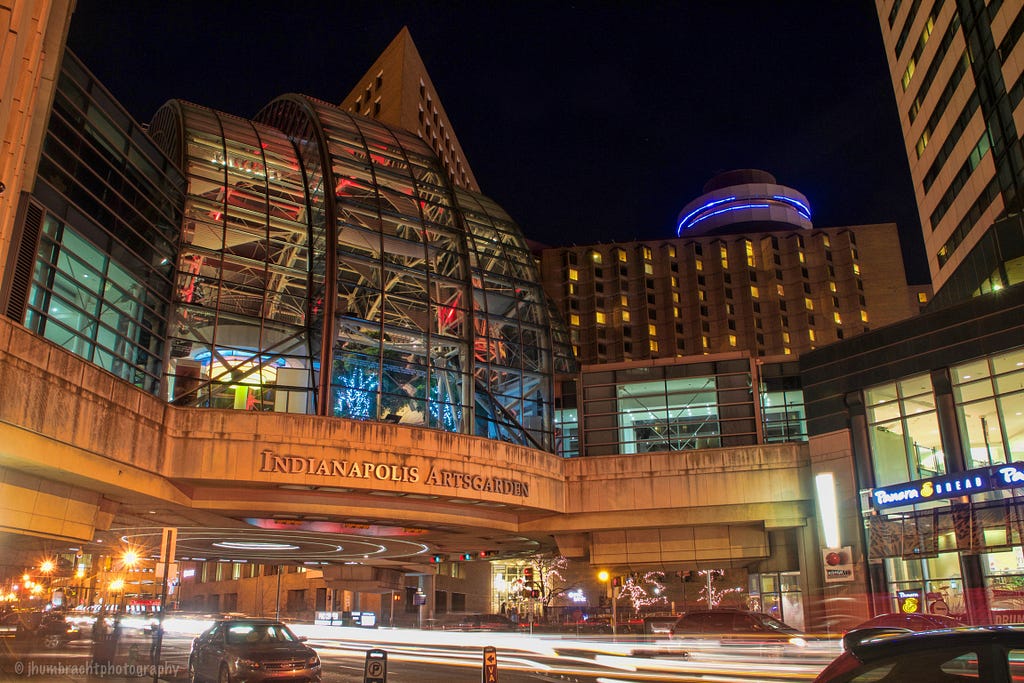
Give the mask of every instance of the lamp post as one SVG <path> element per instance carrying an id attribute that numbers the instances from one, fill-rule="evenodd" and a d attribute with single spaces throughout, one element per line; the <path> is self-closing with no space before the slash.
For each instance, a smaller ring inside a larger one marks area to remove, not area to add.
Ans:
<path id="1" fill-rule="evenodd" d="M 117 607 L 119 612 L 123 604 L 125 580 L 121 578 L 118 578 L 111 581 L 108 587 L 109 591 L 110 592 L 116 595 L 120 593 L 119 599 L 117 602 Z"/>
<path id="2" fill-rule="evenodd" d="M 85 604 L 83 592 L 83 581 L 85 574 L 84 568 L 78 567 L 75 574 L 78 583 L 76 597 L 79 606 L 80 606 Z"/>
<path id="3" fill-rule="evenodd" d="M 40 593 L 44 590 L 49 592 L 48 601 L 52 601 L 53 597 L 52 574 L 55 568 L 55 564 L 51 559 L 47 559 L 40 563 L 39 570 L 44 580 L 40 582 L 42 586 Z"/>
<path id="4" fill-rule="evenodd" d="M 599 580 L 603 583 L 607 583 L 607 594 L 611 601 L 612 612 L 611 621 L 611 626 L 613 638 L 617 635 L 617 597 L 615 594 L 615 583 L 611 579 L 609 572 L 605 570 L 601 570 L 598 575 Z"/>

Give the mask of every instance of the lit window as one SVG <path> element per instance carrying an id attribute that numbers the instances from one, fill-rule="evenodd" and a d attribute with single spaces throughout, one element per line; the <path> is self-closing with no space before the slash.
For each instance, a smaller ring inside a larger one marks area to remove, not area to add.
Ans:
<path id="1" fill-rule="evenodd" d="M 652 353 L 657 353 L 659 350 L 659 345 L 657 340 L 652 339 L 649 343 L 649 348 Z"/>
<path id="2" fill-rule="evenodd" d="M 728 337 L 729 344 L 732 348 L 737 346 L 737 336 L 733 334 L 729 334 Z"/>
<path id="3" fill-rule="evenodd" d="M 656 325 L 652 324 L 648 324 L 648 330 L 649 336 L 653 337 L 657 335 L 657 330 Z"/>
<path id="4" fill-rule="evenodd" d="M 808 310 L 814 310 L 814 305 L 813 300 L 807 297 L 805 297 L 805 308 Z"/>
<path id="5" fill-rule="evenodd" d="M 842 323 L 840 312 L 836 311 L 834 312 L 833 313 L 833 318 L 835 323 L 841 325 Z"/>
<path id="6" fill-rule="evenodd" d="M 601 311 L 597 311 L 595 314 L 595 319 L 598 324 L 606 324 L 606 316 L 605 312 Z"/>
<path id="7" fill-rule="evenodd" d="M 676 289 L 679 285 L 679 281 L 677 276 L 672 276 L 671 279 L 671 286 Z"/>
<path id="8" fill-rule="evenodd" d="M 626 262 L 627 260 L 627 256 L 625 251 L 620 249 L 619 249 L 617 250 L 616 250 L 619 263 L 620 262 Z"/>
<path id="9" fill-rule="evenodd" d="M 695 268 L 698 272 L 703 270 L 703 266 L 702 259 L 696 259 L 695 262 Z"/>
<path id="10" fill-rule="evenodd" d="M 628 306 L 628 295 L 626 294 L 621 294 L 620 299 L 620 303 L 623 307 Z"/>
<path id="11" fill-rule="evenodd" d="M 853 271 L 856 275 L 860 276 L 860 268 L 858 263 L 854 263 L 853 266 Z"/>
<path id="12" fill-rule="evenodd" d="M 720 247 L 720 256 L 723 268 L 729 268 L 729 263 L 727 247 L 723 243 Z"/>
<path id="13" fill-rule="evenodd" d="M 577 314 L 571 314 L 570 319 L 570 324 L 573 326 L 579 326 L 580 324 L 580 316 Z"/>
<path id="14" fill-rule="evenodd" d="M 808 336 L 810 341 L 812 342 L 816 341 L 816 334 L 815 330 L 809 328 L 808 332 Z"/>
<path id="15" fill-rule="evenodd" d="M 673 308 L 673 313 L 675 318 L 677 318 L 681 317 L 681 311 L 680 307 L 676 306 L 674 307 Z"/>
<path id="16" fill-rule="evenodd" d="M 678 303 L 680 300 L 680 296 L 679 292 L 673 292 L 672 295 L 672 301 Z"/>
<path id="17" fill-rule="evenodd" d="M 704 335 L 702 335 L 702 347 L 707 350 L 710 346 L 710 341 L 708 336 Z"/>
<path id="18" fill-rule="evenodd" d="M 861 310 L 860 313 L 860 317 L 862 321 L 866 323 L 869 322 L 868 314 L 866 310 Z"/>
<path id="19" fill-rule="evenodd" d="M 787 355 L 791 355 L 792 353 L 791 349 L 788 347 L 784 347 L 783 350 L 784 354 Z"/>
<path id="20" fill-rule="evenodd" d="M 574 295 L 577 294 L 577 286 L 574 282 L 570 282 L 568 286 L 568 290 L 570 295 Z"/>
<path id="21" fill-rule="evenodd" d="M 569 279 L 572 281 L 578 281 L 579 276 L 577 268 L 569 268 Z"/>
<path id="22" fill-rule="evenodd" d="M 645 274 L 650 275 L 654 274 L 653 273 L 653 265 L 649 262 L 644 264 L 644 268 Z"/>
<path id="23" fill-rule="evenodd" d="M 754 250 L 752 242 L 748 241 L 744 241 L 747 263 L 748 266 L 753 267 L 755 264 Z"/>
<path id="24" fill-rule="evenodd" d="M 829 237 L 827 234 L 823 234 L 822 237 L 823 242 L 824 246 L 828 248 L 829 247 L 831 246 Z"/>
<path id="25" fill-rule="evenodd" d="M 705 290 L 698 290 L 698 297 L 699 301 L 706 301 L 706 294 Z"/>
<path id="26" fill-rule="evenodd" d="M 602 256 L 600 253 L 595 251 L 596 252 L 592 252 L 592 257 L 593 263 L 598 264 L 598 265 L 602 264 Z"/>
<path id="27" fill-rule="evenodd" d="M 752 285 L 750 288 L 751 297 L 755 299 L 759 298 L 759 288 L 756 286 Z"/>
<path id="28" fill-rule="evenodd" d="M 643 250 L 643 258 L 646 260 L 650 260 L 652 257 L 652 251 L 650 247 L 644 245 Z"/>
<path id="29" fill-rule="evenodd" d="M 928 296 L 926 292 L 919 292 L 917 296 L 918 300 L 918 302 L 922 304 L 927 303 L 928 299 Z"/>
<path id="30" fill-rule="evenodd" d="M 783 331 L 782 336 L 784 343 L 789 344 L 790 342 L 790 333 L 787 331 Z"/>
<path id="31" fill-rule="evenodd" d="M 803 251 L 798 251 L 799 262 L 802 264 L 806 263 L 805 262 L 805 255 Z"/>
<path id="32" fill-rule="evenodd" d="M 630 311 L 628 310 L 623 310 L 622 313 L 622 321 L 625 323 L 629 323 L 631 319 L 630 316 Z"/>
<path id="33" fill-rule="evenodd" d="M 836 281 L 830 281 L 829 284 L 829 290 L 834 293 L 837 292 L 837 286 L 835 282 Z"/>
<path id="34" fill-rule="evenodd" d="M 785 296 L 784 285 L 780 283 L 779 282 L 776 286 L 777 293 L 780 297 L 784 297 Z"/>

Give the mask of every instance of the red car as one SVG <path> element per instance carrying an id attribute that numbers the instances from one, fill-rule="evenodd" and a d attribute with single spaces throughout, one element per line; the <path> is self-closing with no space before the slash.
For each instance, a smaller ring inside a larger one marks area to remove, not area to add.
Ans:
<path id="1" fill-rule="evenodd" d="M 898 628 L 916 632 L 959 627 L 964 625 L 953 617 L 935 614 L 915 613 L 905 614 L 897 613 L 879 615 L 856 626 L 850 631 L 868 628 Z"/>

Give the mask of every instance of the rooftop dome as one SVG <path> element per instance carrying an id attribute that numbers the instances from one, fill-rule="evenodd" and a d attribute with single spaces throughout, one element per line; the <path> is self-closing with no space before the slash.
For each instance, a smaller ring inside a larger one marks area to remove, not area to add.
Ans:
<path id="1" fill-rule="evenodd" d="M 759 230 L 812 229 L 810 204 L 804 195 L 789 187 L 778 185 L 773 174 L 757 169 L 739 169 L 717 175 L 705 184 L 702 195 L 687 204 L 680 213 L 677 222 L 677 236 L 717 235 Z"/>

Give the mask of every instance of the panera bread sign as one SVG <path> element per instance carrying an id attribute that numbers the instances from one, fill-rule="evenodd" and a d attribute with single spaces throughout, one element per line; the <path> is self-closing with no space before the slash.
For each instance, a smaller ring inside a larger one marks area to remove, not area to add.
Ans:
<path id="1" fill-rule="evenodd" d="M 420 467 L 367 461 L 357 461 L 289 455 L 279 455 L 267 448 L 260 452 L 259 471 L 277 474 L 307 475 L 335 479 L 378 481 L 419 484 L 523 497 L 529 497 L 529 486 L 526 482 L 516 479 L 478 475 L 431 467 L 425 476 Z"/>

